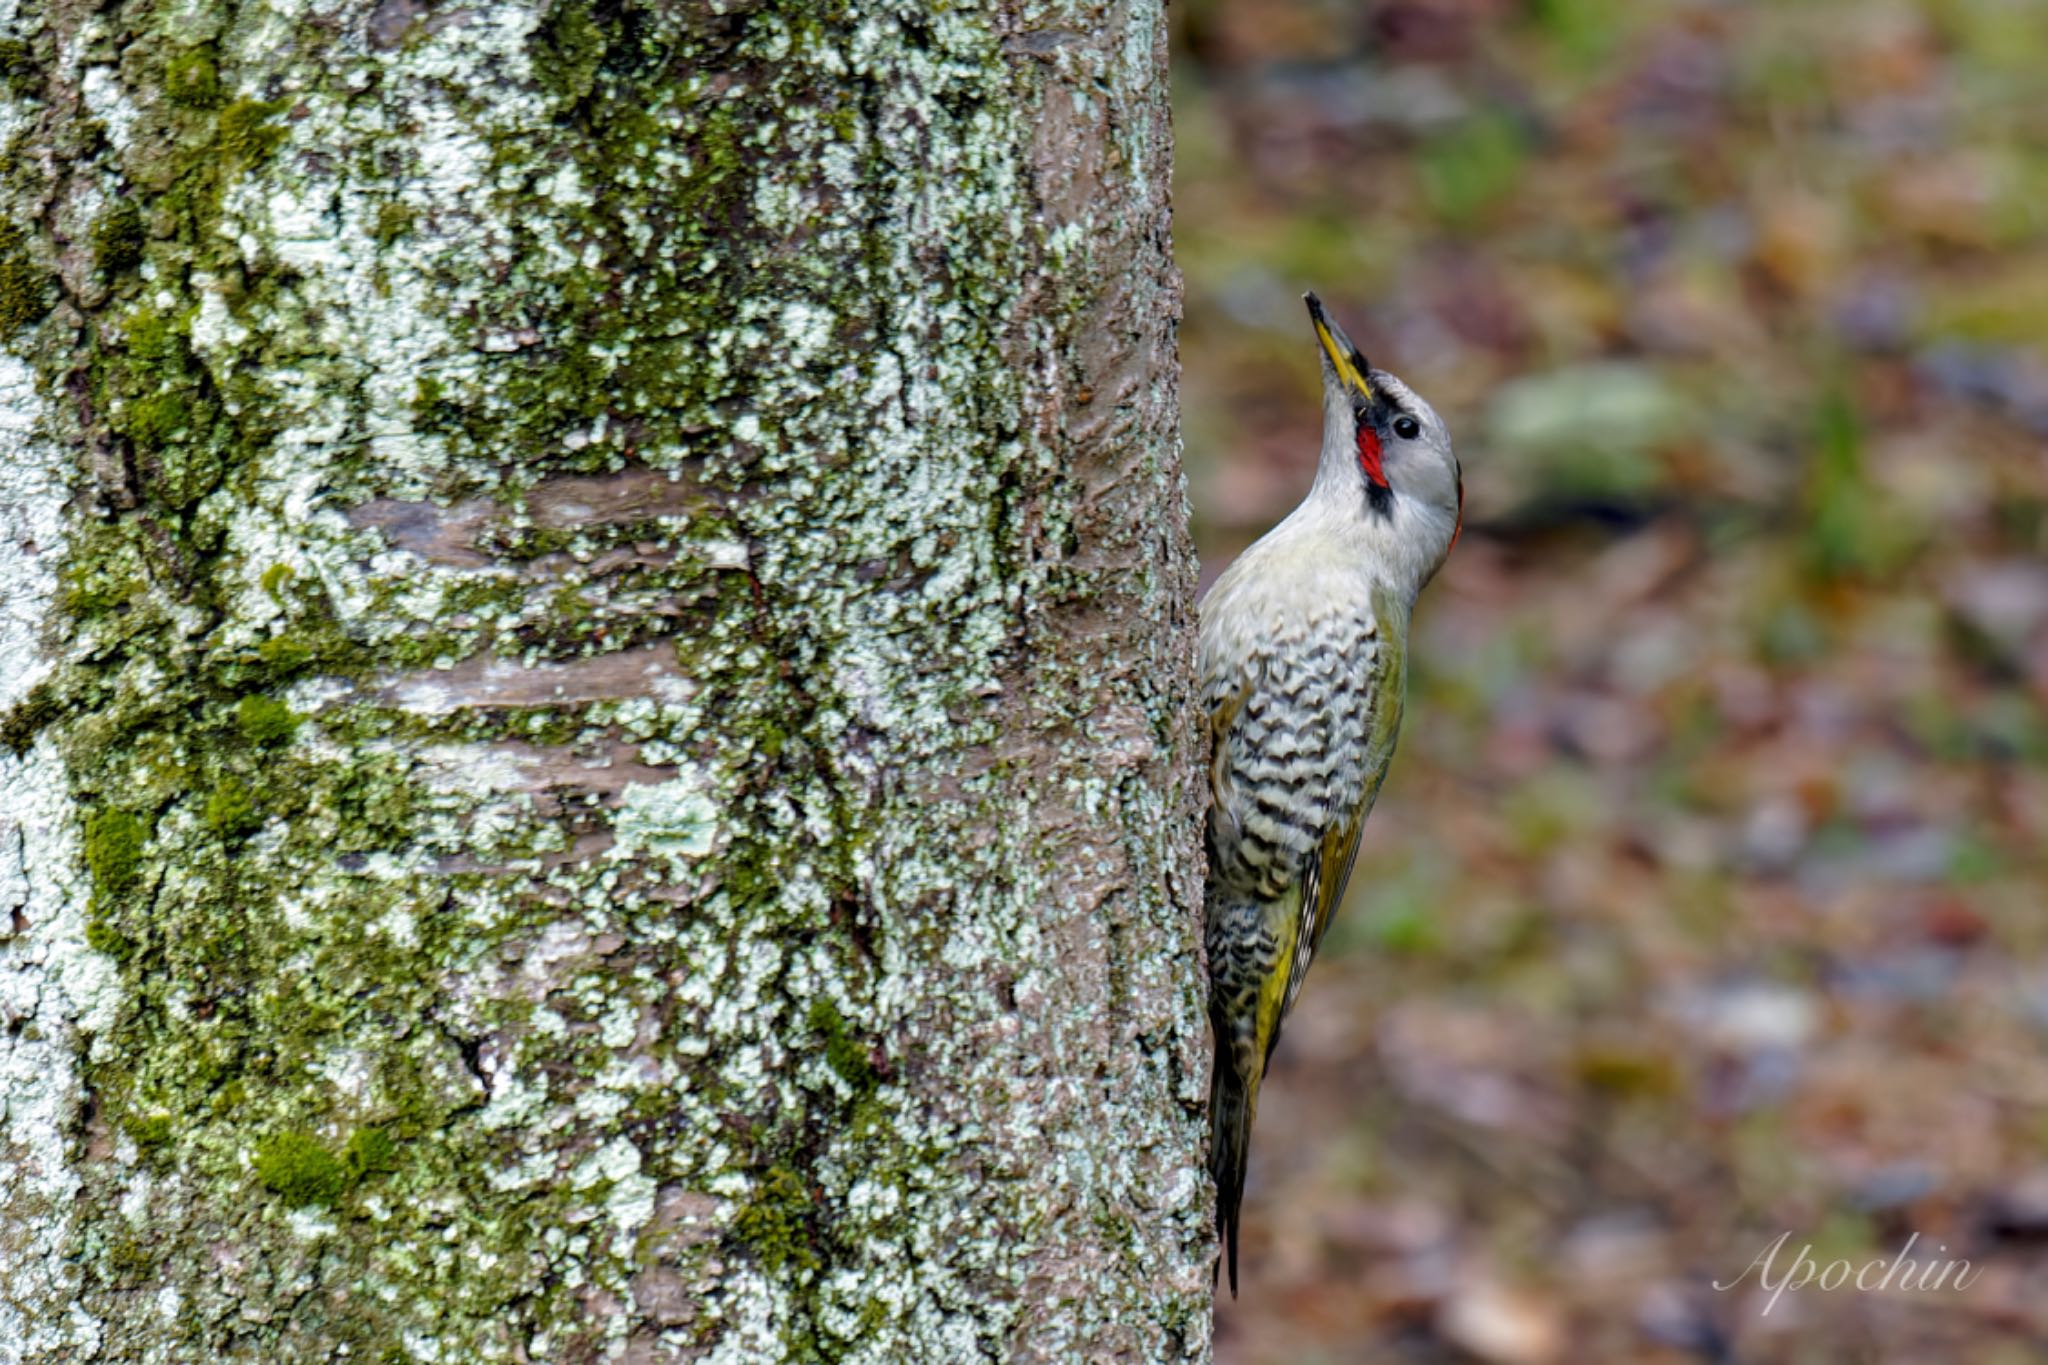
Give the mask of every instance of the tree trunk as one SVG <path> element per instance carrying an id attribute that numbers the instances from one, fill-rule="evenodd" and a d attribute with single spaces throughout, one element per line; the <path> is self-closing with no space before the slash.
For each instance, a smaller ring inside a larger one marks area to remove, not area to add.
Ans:
<path id="1" fill-rule="evenodd" d="M 909 4 L 141 0 L 105 7 L 21 0 L 0 32 L 6 226 L 0 237 L 0 1261 L 0 1361 L 1184 1360 L 1206 1355 L 1210 1280 L 1190 632 L 1193 577 L 1176 444 L 1163 18 L 1154 0 Z"/>

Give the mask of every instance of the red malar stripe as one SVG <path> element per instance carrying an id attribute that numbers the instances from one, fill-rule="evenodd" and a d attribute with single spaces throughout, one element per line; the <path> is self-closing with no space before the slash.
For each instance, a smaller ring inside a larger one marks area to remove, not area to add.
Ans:
<path id="1" fill-rule="evenodd" d="M 1357 434 L 1357 450 L 1360 467 L 1366 477 L 1373 483 L 1383 488 L 1390 487 L 1383 468 L 1381 443 L 1374 429 L 1361 424 Z"/>

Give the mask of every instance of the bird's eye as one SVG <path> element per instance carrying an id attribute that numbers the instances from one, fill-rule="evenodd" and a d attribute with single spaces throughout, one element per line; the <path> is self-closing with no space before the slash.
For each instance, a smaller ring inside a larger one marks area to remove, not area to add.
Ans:
<path id="1" fill-rule="evenodd" d="M 1396 435 L 1404 439 L 1413 439 L 1419 435 L 1421 430 L 1419 422 L 1413 417 L 1404 415 L 1396 419 L 1392 425 Z"/>

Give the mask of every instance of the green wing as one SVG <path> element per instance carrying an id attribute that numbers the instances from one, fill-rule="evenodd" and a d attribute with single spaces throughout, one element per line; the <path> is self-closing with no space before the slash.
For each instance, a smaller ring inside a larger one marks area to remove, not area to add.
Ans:
<path id="1" fill-rule="evenodd" d="M 1319 849 L 1309 858 L 1304 873 L 1299 918 L 1281 1014 L 1282 1020 L 1291 1011 L 1322 938 L 1341 901 L 1356 858 L 1360 837 L 1370 803 L 1370 796 L 1350 818 L 1333 826 L 1326 834 Z M 1276 1026 L 1273 1037 L 1276 1042 L 1279 1031 Z"/>

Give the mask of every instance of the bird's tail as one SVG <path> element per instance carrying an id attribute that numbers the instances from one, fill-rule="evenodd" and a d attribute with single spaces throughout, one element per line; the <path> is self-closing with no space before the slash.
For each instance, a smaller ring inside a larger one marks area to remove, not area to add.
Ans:
<path id="1" fill-rule="evenodd" d="M 1235 1068 L 1230 1048 L 1219 1044 L 1212 1071 L 1212 1083 L 1209 1109 L 1211 1122 L 1210 1167 L 1217 1191 L 1218 1228 L 1224 1242 L 1232 1297 L 1237 1297 L 1238 1234 L 1258 1081 L 1256 1072 L 1248 1082 Z"/>

